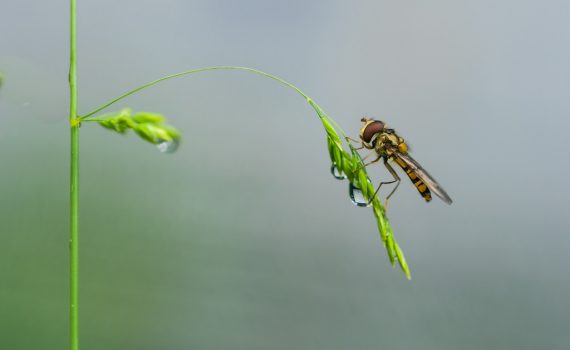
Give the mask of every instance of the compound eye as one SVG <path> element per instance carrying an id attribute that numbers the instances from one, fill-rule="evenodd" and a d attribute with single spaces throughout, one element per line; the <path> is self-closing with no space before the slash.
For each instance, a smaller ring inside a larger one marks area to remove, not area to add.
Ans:
<path id="1" fill-rule="evenodd" d="M 368 143 L 373 139 L 374 135 L 380 132 L 384 129 L 384 123 L 380 121 L 372 121 L 364 127 L 361 137 L 364 142 Z"/>

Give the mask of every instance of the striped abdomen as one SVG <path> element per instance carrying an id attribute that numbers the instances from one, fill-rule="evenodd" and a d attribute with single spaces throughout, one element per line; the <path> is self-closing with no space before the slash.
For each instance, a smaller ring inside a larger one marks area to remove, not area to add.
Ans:
<path id="1" fill-rule="evenodd" d="M 405 172 L 426 202 L 431 201 L 432 197 L 429 189 L 425 183 L 421 180 L 417 173 L 413 170 L 402 160 L 396 157 L 391 157 Z"/>

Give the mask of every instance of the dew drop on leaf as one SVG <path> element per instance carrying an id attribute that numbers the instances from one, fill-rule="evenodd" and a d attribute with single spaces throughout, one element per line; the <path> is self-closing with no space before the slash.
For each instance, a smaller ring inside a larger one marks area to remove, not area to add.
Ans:
<path id="1" fill-rule="evenodd" d="M 342 180 L 346 179 L 346 177 L 342 171 L 337 167 L 335 163 L 334 162 L 331 166 L 331 173 L 335 179 Z"/>
<path id="2" fill-rule="evenodd" d="M 160 140 L 156 145 L 156 146 L 160 152 L 165 153 L 172 153 L 176 151 L 179 145 L 179 141 L 177 140 Z"/>
<path id="3" fill-rule="evenodd" d="M 349 195 L 352 202 L 356 205 L 360 207 L 368 207 L 369 205 L 368 201 L 364 196 L 360 188 L 355 186 L 351 183 L 349 183 Z"/>

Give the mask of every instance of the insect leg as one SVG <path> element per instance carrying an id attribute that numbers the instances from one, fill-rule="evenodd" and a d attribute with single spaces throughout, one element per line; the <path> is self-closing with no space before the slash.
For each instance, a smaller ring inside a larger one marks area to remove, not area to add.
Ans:
<path id="1" fill-rule="evenodd" d="M 362 158 L 360 159 L 363 161 L 368 158 L 371 154 L 374 154 L 370 152 L 371 153 L 369 153 L 365 156 Z"/>
<path id="2" fill-rule="evenodd" d="M 345 138 L 347 142 L 350 141 L 354 142 L 355 143 L 361 147 L 355 148 L 355 150 L 363 149 L 364 148 L 364 144 L 363 146 L 362 141 L 354 139 L 351 137 L 346 136 Z"/>
<path id="3" fill-rule="evenodd" d="M 362 163 L 358 165 L 358 167 L 352 172 L 353 174 L 354 175 L 363 168 L 371 164 L 378 162 L 381 158 L 381 156 L 378 156 L 377 158 L 367 163 L 362 164 Z M 371 152 L 362 158 L 361 159 L 362 162 L 367 159 L 370 155 L 375 154 Z"/>
<path id="4" fill-rule="evenodd" d="M 388 201 L 390 197 L 394 194 L 398 187 L 401 181 L 400 177 L 398 175 L 392 167 L 387 161 L 385 158 L 384 163 L 384 164 L 389 171 L 395 179 L 396 180 L 392 182 L 397 182 L 390 194 L 386 197 L 384 206 L 386 210 L 388 206 Z"/>
<path id="5" fill-rule="evenodd" d="M 364 164 L 363 166 L 365 167 L 369 165 L 377 162 L 381 159 L 382 159 L 382 156 L 379 155 L 377 158 L 369 162 Z M 369 153 L 367 156 L 362 159 L 363 160 L 365 159 L 373 153 Z"/>
<path id="6" fill-rule="evenodd" d="M 367 163 L 362 163 L 371 155 L 376 153 L 370 152 L 365 156 L 361 158 L 361 162 L 357 167 L 357 168 L 352 171 L 353 176 L 357 174 L 358 171 L 363 168 L 371 164 L 375 163 L 381 159 L 381 156 L 379 156 L 375 159 L 374 160 Z"/>
<path id="7" fill-rule="evenodd" d="M 348 141 L 351 141 L 355 143 L 360 145 L 361 143 L 361 141 L 359 140 L 357 140 L 353 138 L 347 136 L 344 138 Z"/>
<path id="8" fill-rule="evenodd" d="M 382 157 L 384 161 L 385 166 L 387 167 L 394 179 L 395 180 L 390 181 L 380 182 L 376 190 L 373 195 L 370 199 L 368 203 L 370 205 L 376 196 L 382 185 L 386 184 L 390 184 L 396 182 L 399 184 L 400 179 L 396 172 L 391 167 L 387 162 L 387 159 Z M 398 186 L 397 184 L 396 187 Z"/>

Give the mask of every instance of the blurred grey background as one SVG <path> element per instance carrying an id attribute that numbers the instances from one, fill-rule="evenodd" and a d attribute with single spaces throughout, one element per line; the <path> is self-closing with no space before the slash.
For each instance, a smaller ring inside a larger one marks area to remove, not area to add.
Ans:
<path id="1" fill-rule="evenodd" d="M 185 133 L 180 151 L 166 156 L 132 134 L 122 137 L 89 123 L 81 128 L 81 349 L 568 349 L 570 345 L 569 210 L 568 195 L 570 104 L 570 4 L 566 1 L 179 1 L 78 1 L 79 109 L 83 114 L 125 91 L 164 75 L 199 67 L 228 64 L 255 67 L 288 79 L 309 94 L 350 134 L 357 137 L 362 115 L 385 120 L 411 142 L 413 154 L 444 186 L 455 201 L 450 207 L 437 200 L 426 205 L 411 184 L 404 182 L 391 202 L 389 218 L 412 269 L 412 282 L 389 265 L 370 210 L 354 207 L 347 196 L 347 184 L 331 178 L 323 128 L 308 105 L 294 92 L 266 78 L 239 71 L 209 72 L 163 83 L 113 107 L 162 112 Z M 63 349 L 67 347 L 68 285 L 68 124 L 67 119 L 68 1 L 0 1 L 0 69 L 6 76 L 0 95 L 0 349 Z M 376 181 L 389 176 L 380 166 L 373 172 Z"/>

